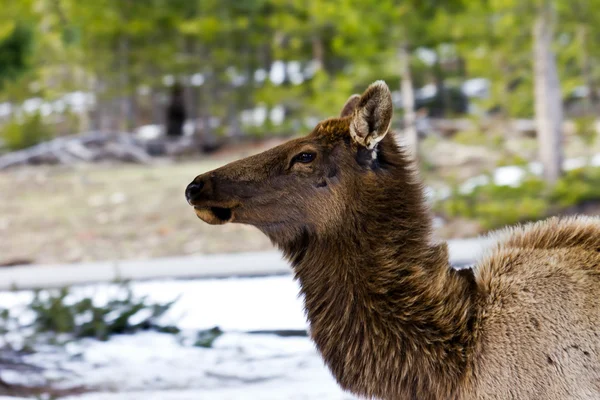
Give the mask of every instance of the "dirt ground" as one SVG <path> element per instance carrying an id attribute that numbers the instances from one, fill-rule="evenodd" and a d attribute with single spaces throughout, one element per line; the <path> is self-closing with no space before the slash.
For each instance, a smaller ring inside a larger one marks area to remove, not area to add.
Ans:
<path id="1" fill-rule="evenodd" d="M 151 166 L 125 164 L 113 165 L 81 165 L 70 167 L 46 166 L 17 168 L 0 173 L 0 264 L 77 262 L 99 260 L 144 259 L 168 256 L 229 252 L 254 251 L 272 249 L 270 242 L 256 228 L 235 224 L 214 227 L 200 222 L 184 199 L 184 188 L 196 175 L 238 158 L 258 152 L 277 144 L 282 140 L 277 139 L 250 146 L 241 146 L 201 159 L 176 163 L 161 162 Z M 430 140 L 422 144 L 425 156 L 420 169 L 424 173 L 427 183 L 435 187 L 454 179 L 462 180 L 490 169 L 499 163 L 502 156 L 488 146 L 459 144 L 446 141 Z M 443 238 L 475 236 L 480 227 L 461 221 L 438 228 L 436 236 Z M 535 146 L 516 143 L 511 147 L 526 150 L 519 155 L 527 160 L 535 158 Z M 575 142 L 568 147 L 567 156 L 575 156 L 586 149 Z"/>
<path id="2" fill-rule="evenodd" d="M 124 164 L 116 165 L 81 165 L 73 167 L 43 166 L 18 168 L 0 173 L 0 264 L 76 262 L 98 260 L 139 259 L 188 254 L 230 252 L 271 249 L 270 241 L 254 228 L 236 224 L 215 227 L 200 222 L 184 199 L 184 188 L 195 176 L 239 157 L 251 154 L 272 146 L 274 141 L 255 147 L 231 150 L 201 160 L 178 163 L 160 163 L 150 166 Z"/>

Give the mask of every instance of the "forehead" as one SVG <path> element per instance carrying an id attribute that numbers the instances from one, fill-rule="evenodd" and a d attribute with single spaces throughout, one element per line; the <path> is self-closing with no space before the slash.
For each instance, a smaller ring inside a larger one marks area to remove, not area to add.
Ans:
<path id="1" fill-rule="evenodd" d="M 349 136 L 350 118 L 346 117 L 347 118 L 334 118 L 322 121 L 316 126 L 307 138 L 321 140 L 324 144 L 336 142 Z"/>
<path id="2" fill-rule="evenodd" d="M 349 129 L 350 123 L 350 118 L 332 118 L 321 122 L 313 129 L 311 133 L 304 137 L 293 139 L 285 143 L 266 152 L 280 155 L 282 150 L 286 153 L 291 151 L 295 151 L 304 146 L 310 144 L 325 148 L 334 146 L 341 141 L 350 137 Z"/>

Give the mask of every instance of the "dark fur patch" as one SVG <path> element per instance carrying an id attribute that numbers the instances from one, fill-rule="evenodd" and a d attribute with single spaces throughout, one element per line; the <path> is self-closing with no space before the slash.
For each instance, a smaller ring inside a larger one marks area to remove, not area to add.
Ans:
<path id="1" fill-rule="evenodd" d="M 327 174 L 327 178 L 331 179 L 332 178 L 336 177 L 338 174 L 338 170 L 337 166 L 333 165 L 328 171 Z"/>
<path id="2" fill-rule="evenodd" d="M 372 156 L 373 150 L 362 147 L 360 147 L 357 152 L 356 155 L 356 160 L 359 165 L 364 168 L 368 168 L 371 167 L 373 161 L 373 157 Z"/>
<path id="3" fill-rule="evenodd" d="M 300 234 L 295 240 L 283 249 L 285 253 L 288 257 L 292 266 L 296 266 L 303 261 L 310 242 L 310 236 L 307 228 L 303 228 Z"/>
<path id="4" fill-rule="evenodd" d="M 532 317 L 530 318 L 530 322 L 531 322 L 533 327 L 537 330 L 541 329 L 540 328 L 540 324 L 538 320 L 536 318 Z"/>

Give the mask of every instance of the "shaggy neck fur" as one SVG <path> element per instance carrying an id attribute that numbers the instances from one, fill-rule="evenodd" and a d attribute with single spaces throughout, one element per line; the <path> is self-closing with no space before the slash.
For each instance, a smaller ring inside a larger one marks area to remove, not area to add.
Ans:
<path id="1" fill-rule="evenodd" d="M 386 138 L 379 146 L 376 165 L 364 172 L 364 180 L 354 188 L 353 204 L 347 209 L 343 223 L 326 234 L 317 234 L 307 230 L 294 241 L 279 244 L 293 265 L 305 299 L 305 306 L 311 329 L 311 335 L 330 370 L 344 389 L 369 398 L 398 399 L 451 399 L 457 396 L 458 387 L 470 376 L 470 353 L 473 346 L 472 328 L 474 320 L 474 282 L 470 273 L 459 273 L 449 267 L 447 246 L 430 244 L 431 222 L 424 202 L 421 184 L 416 181 L 414 172 L 392 138 Z"/>

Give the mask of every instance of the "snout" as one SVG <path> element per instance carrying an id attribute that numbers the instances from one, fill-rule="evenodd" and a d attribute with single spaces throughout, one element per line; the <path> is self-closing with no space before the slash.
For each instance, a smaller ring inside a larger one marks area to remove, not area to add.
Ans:
<path id="1" fill-rule="evenodd" d="M 231 201 L 224 201 L 218 197 L 213 189 L 212 178 L 208 173 L 197 177 L 185 188 L 185 196 L 188 203 L 193 207 L 196 214 L 200 219 L 207 223 L 214 225 L 224 224 L 233 220 L 234 216 L 233 210 L 238 205 Z"/>
<path id="2" fill-rule="evenodd" d="M 199 200 L 202 194 L 202 190 L 204 187 L 204 182 L 200 180 L 200 181 L 193 180 L 187 187 L 185 191 L 185 195 L 187 200 L 190 205 L 192 205 L 194 200 Z"/>

